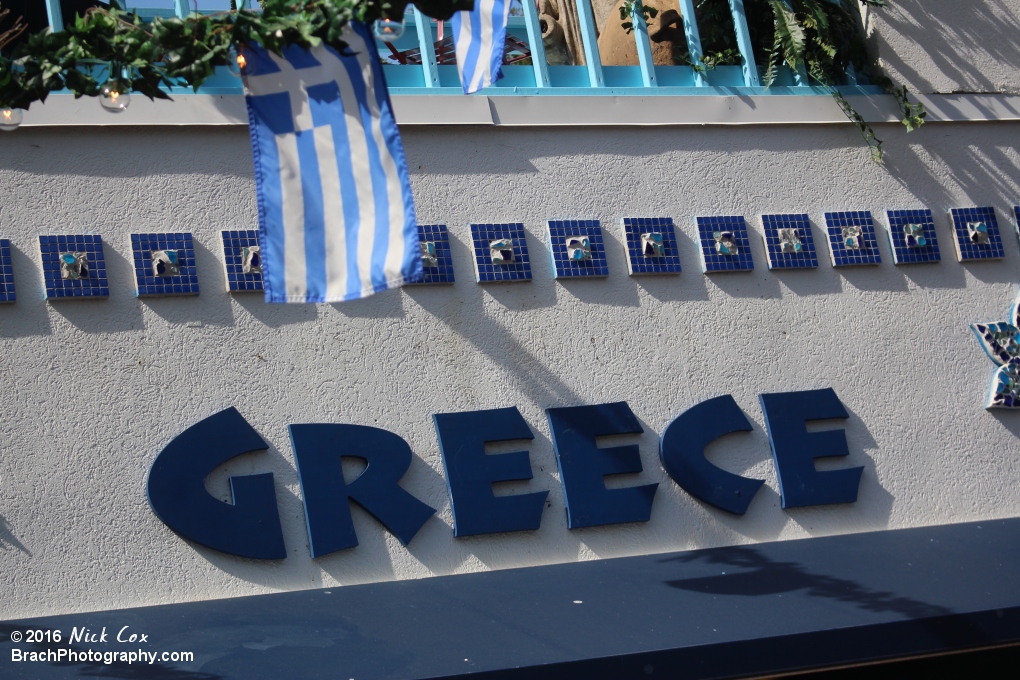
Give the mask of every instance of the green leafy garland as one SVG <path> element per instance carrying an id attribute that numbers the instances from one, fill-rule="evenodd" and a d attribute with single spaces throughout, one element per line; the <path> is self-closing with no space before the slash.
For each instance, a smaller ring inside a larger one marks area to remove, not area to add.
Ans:
<path id="1" fill-rule="evenodd" d="M 261 0 L 262 11 L 243 10 L 178 18 L 157 18 L 147 25 L 136 15 L 117 10 L 92 9 L 59 32 L 44 31 L 30 36 L 10 57 L 0 52 L 0 108 L 28 109 L 32 103 L 45 101 L 49 93 L 66 88 L 77 97 L 100 95 L 103 88 L 117 87 L 123 92 L 135 91 L 157 100 L 170 98 L 163 86 L 189 86 L 197 90 L 218 66 L 230 65 L 233 50 L 255 41 L 277 54 L 290 45 L 312 47 L 324 43 L 343 50 L 342 30 L 352 20 L 371 22 L 380 18 L 402 19 L 408 0 Z M 854 12 L 857 5 L 884 6 L 884 0 L 745 0 L 745 10 L 756 63 L 763 65 L 766 88 L 775 82 L 781 64 L 806 73 L 819 85 L 827 87 L 849 120 L 857 127 L 876 160 L 882 159 L 882 141 L 835 87 L 852 67 L 897 98 L 908 131 L 923 125 L 926 114 L 922 104 L 909 102 L 907 88 L 893 84 L 869 57 Z M 741 62 L 728 0 L 699 0 L 696 6 L 704 56 L 694 65 L 686 47 L 676 54 L 676 61 L 702 70 Z M 457 11 L 473 9 L 474 0 L 416 0 L 415 5 L 426 15 L 445 21 Z M 631 0 L 620 11 L 625 28 L 633 27 L 628 20 L 638 12 L 653 18 L 656 10 L 640 6 L 640 0 Z M 0 49 L 21 31 L 14 30 L 0 36 Z"/>
<path id="2" fill-rule="evenodd" d="M 884 0 L 744 0 L 745 13 L 756 62 L 764 68 L 762 76 L 766 88 L 775 82 L 781 65 L 804 72 L 818 85 L 827 88 L 849 120 L 853 123 L 871 149 L 872 156 L 877 162 L 882 159 L 882 142 L 863 118 L 835 88 L 851 69 L 883 88 L 896 98 L 902 114 L 902 122 L 909 132 L 921 126 L 926 115 L 923 105 L 909 100 L 906 86 L 896 86 L 868 55 L 856 14 L 859 5 L 879 7 L 885 5 Z M 737 65 L 741 64 L 730 7 L 727 0 L 697 0 L 699 30 L 704 54 L 700 64 L 692 64 L 690 53 L 686 48 L 676 54 L 676 61 L 700 70 L 722 65 Z"/>
<path id="3" fill-rule="evenodd" d="M 0 107 L 28 109 L 33 102 L 44 102 L 49 93 L 67 88 L 77 97 L 99 95 L 106 79 L 119 80 L 124 91 L 135 91 L 154 99 L 169 99 L 169 95 L 160 86 L 189 86 L 197 90 L 218 66 L 229 65 L 231 50 L 255 42 L 278 54 L 290 44 L 310 48 L 325 43 L 339 49 L 346 48 L 341 31 L 352 20 L 371 22 L 384 17 L 402 20 L 408 0 L 262 0 L 262 11 L 242 10 L 209 15 L 194 14 L 186 18 L 157 18 L 147 25 L 136 15 L 114 9 L 92 9 L 59 32 L 46 30 L 30 36 L 10 57 L 0 54 Z M 436 19 L 448 19 L 457 11 L 473 9 L 473 0 L 416 0 L 415 5 L 424 13 Z"/>

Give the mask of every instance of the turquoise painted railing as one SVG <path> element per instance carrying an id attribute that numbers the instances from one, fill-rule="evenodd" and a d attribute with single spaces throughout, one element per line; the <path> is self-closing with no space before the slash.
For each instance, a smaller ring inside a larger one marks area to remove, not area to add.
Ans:
<path id="1" fill-rule="evenodd" d="M 738 66 L 719 66 L 709 69 L 680 65 L 654 66 L 648 29 L 642 16 L 635 13 L 633 35 L 639 64 L 631 66 L 605 66 L 601 63 L 595 20 L 589 0 L 576 0 L 585 65 L 548 65 L 543 43 L 541 22 L 533 0 L 523 0 L 523 16 L 510 17 L 508 34 L 529 47 L 532 63 L 503 66 L 504 79 L 478 93 L 486 96 L 541 95 L 667 95 L 822 95 L 830 93 L 826 88 L 812 84 L 806 72 L 785 68 L 769 89 L 762 86 L 753 52 L 742 0 L 729 0 L 742 64 Z M 438 39 L 438 23 L 414 9 L 405 16 L 406 31 L 392 46 L 399 52 L 420 48 L 421 64 L 384 64 L 390 93 L 402 95 L 425 94 L 461 94 L 456 66 L 438 64 L 434 44 Z M 683 27 L 692 61 L 699 66 L 703 52 L 695 16 L 694 0 L 675 0 L 683 19 Z M 206 82 L 199 92 L 210 94 L 241 93 L 240 81 L 224 70 Z M 189 0 L 172 0 L 175 9 L 137 10 L 144 19 L 162 16 L 187 16 Z M 873 94 L 882 92 L 880 87 L 858 83 L 852 70 L 838 90 L 845 94 Z M 45 0 L 51 27 L 57 30 L 63 26 L 59 0 Z M 391 52 L 386 46 L 379 42 L 379 54 L 384 57 Z M 172 88 L 174 94 L 191 93 L 188 88 Z"/>

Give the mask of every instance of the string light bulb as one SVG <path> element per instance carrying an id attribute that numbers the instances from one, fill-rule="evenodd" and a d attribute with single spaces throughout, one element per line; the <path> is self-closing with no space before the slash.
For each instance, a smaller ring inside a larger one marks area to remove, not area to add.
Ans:
<path id="1" fill-rule="evenodd" d="M 99 98 L 102 106 L 105 110 L 116 113 L 126 110 L 130 104 L 131 98 L 129 84 L 117 79 L 109 79 L 103 85 L 101 89 Z"/>
<path id="2" fill-rule="evenodd" d="M 398 21 L 390 18 L 382 18 L 375 21 L 373 28 L 374 35 L 380 40 L 387 43 L 391 43 L 397 40 L 403 35 L 405 28 L 403 20 Z"/>
<path id="3" fill-rule="evenodd" d="M 22 109 L 8 107 L 0 108 L 0 130 L 5 131 L 13 131 L 22 123 L 23 117 L 23 113 Z"/>
<path id="4" fill-rule="evenodd" d="M 247 64 L 247 60 L 243 53 L 237 50 L 236 46 L 232 46 L 228 52 L 227 63 L 228 71 L 235 76 L 240 77 Z"/>

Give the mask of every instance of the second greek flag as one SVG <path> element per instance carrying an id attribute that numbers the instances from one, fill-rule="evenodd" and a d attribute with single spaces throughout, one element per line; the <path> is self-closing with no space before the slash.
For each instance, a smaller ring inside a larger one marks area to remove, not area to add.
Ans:
<path id="1" fill-rule="evenodd" d="M 455 44 L 457 66 L 464 93 L 470 94 L 494 83 L 502 77 L 502 64 L 504 57 L 507 25 L 510 11 L 511 0 L 475 0 L 475 7 L 471 12 L 463 11 L 455 13 L 452 18 L 453 35 Z"/>

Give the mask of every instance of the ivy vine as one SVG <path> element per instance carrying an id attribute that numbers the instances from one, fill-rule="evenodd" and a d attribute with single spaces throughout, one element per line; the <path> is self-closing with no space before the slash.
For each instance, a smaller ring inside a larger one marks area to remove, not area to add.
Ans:
<path id="1" fill-rule="evenodd" d="M 408 0 L 261 0 L 261 11 L 245 9 L 182 18 L 157 18 L 146 24 L 138 15 L 115 9 L 94 8 L 70 21 L 62 32 L 42 31 L 27 37 L 9 54 L 4 51 L 26 28 L 16 22 L 0 36 L 0 108 L 28 109 L 32 103 L 45 101 L 50 92 L 67 89 L 77 97 L 99 95 L 105 81 L 119 79 L 126 91 L 136 91 L 152 99 L 169 99 L 165 87 L 187 86 L 196 90 L 221 66 L 229 65 L 234 50 L 255 42 L 278 54 L 291 44 L 308 48 L 324 43 L 343 50 L 342 30 L 352 20 L 371 22 L 381 18 L 402 19 Z M 745 14 L 756 61 L 760 66 L 765 87 L 773 86 L 783 65 L 806 75 L 829 92 L 860 133 L 877 161 L 882 159 L 882 140 L 836 88 L 851 69 L 884 88 L 897 99 L 908 132 L 922 126 L 926 113 L 922 104 L 910 101 L 907 87 L 894 84 L 868 55 L 857 13 L 858 6 L 884 6 L 884 0 L 744 0 Z M 703 55 L 695 64 L 686 46 L 676 52 L 675 61 L 701 70 L 741 63 L 729 0 L 696 0 Z M 474 0 L 415 0 L 416 7 L 428 16 L 445 21 L 457 11 L 473 9 Z M 626 30 L 633 30 L 633 17 L 654 18 L 657 10 L 643 6 L 639 0 L 627 0 L 619 11 Z"/>
<path id="2" fill-rule="evenodd" d="M 218 66 L 228 65 L 232 50 L 255 42 L 278 54 L 291 45 L 309 48 L 325 43 L 341 51 L 346 47 L 341 33 L 351 20 L 371 22 L 381 18 L 402 19 L 408 0 L 261 0 L 261 11 L 243 10 L 206 15 L 194 14 L 185 18 L 157 18 L 146 24 L 138 15 L 115 9 L 93 8 L 67 24 L 63 32 L 45 30 L 29 36 L 8 56 L 0 51 L 0 107 L 28 109 L 33 102 L 44 102 L 49 93 L 67 88 L 77 97 L 99 95 L 103 81 L 111 77 L 127 80 L 132 90 L 154 99 L 170 98 L 162 86 L 187 86 L 197 90 Z M 435 19 L 448 19 L 457 11 L 473 9 L 473 0 L 415 0 L 418 9 Z M 0 36 L 0 50 L 12 41 L 21 31 L 11 30 Z"/>

